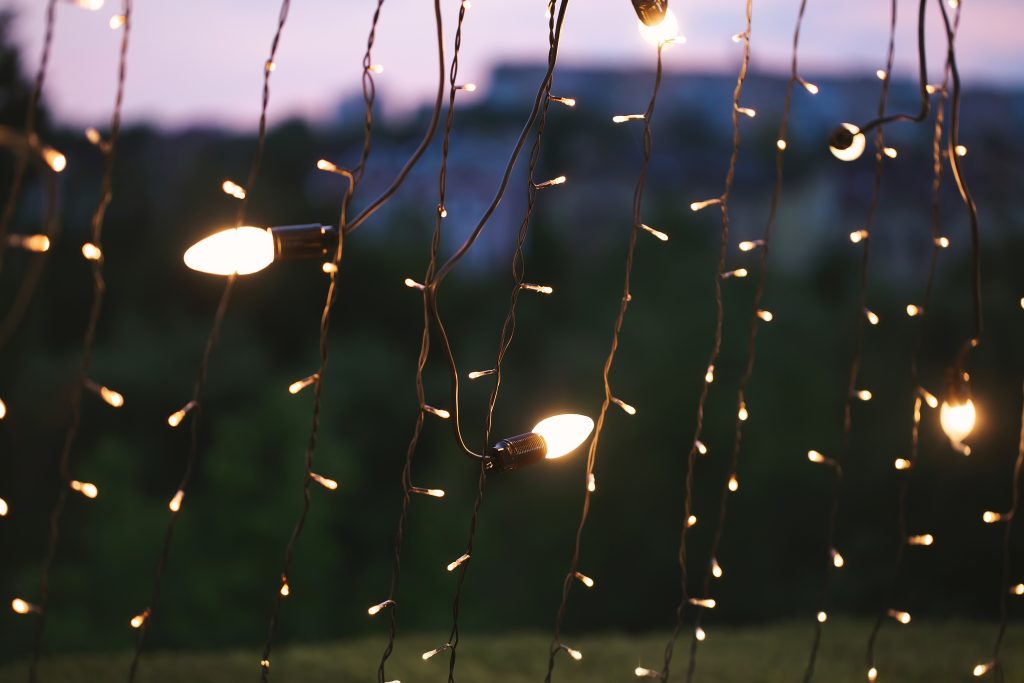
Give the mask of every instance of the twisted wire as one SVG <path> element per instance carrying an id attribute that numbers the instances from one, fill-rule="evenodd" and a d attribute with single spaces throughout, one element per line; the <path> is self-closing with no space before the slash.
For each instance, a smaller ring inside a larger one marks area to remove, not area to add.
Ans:
<path id="1" fill-rule="evenodd" d="M 102 176 L 100 197 L 91 219 L 91 241 L 100 251 L 100 256 L 92 261 L 93 297 L 82 342 L 82 353 L 76 381 L 71 394 L 71 415 L 59 459 L 58 472 L 60 491 L 49 516 L 49 535 L 46 554 L 39 577 L 39 617 L 36 624 L 29 670 L 29 682 L 34 683 L 39 679 L 39 662 L 41 657 L 48 615 L 50 574 L 56 558 L 61 536 L 61 523 L 71 481 L 71 456 L 81 424 L 82 395 L 87 381 L 95 347 L 98 326 L 106 291 L 104 275 L 104 257 L 102 253 L 102 235 L 106 211 L 113 198 L 113 177 L 115 157 L 119 138 L 127 69 L 127 55 L 131 26 L 132 0 L 122 0 L 124 22 L 122 31 L 118 63 L 116 94 L 111 117 L 110 138 L 101 148 L 105 157 L 104 171 Z M 38 82 L 40 86 L 45 69 L 41 68 Z"/>

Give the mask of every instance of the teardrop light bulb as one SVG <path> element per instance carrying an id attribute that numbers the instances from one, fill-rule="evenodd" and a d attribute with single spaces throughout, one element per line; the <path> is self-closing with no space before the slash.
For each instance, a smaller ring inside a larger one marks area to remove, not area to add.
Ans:
<path id="1" fill-rule="evenodd" d="M 245 275 L 257 272 L 265 268 L 273 262 L 275 257 L 274 239 L 269 229 L 246 226 L 219 231 L 201 240 L 188 249 L 184 255 L 184 262 L 190 268 L 197 271 L 217 275 Z"/>
<path id="2" fill-rule="evenodd" d="M 581 445 L 588 438 L 594 427 L 594 423 L 592 419 L 586 416 L 575 414 L 564 414 L 546 418 L 533 427 L 532 432 L 540 435 L 544 440 L 547 446 L 546 459 L 553 459 L 561 457 L 571 452 Z"/>
<path id="3" fill-rule="evenodd" d="M 677 41 L 682 42 L 682 38 L 679 34 L 679 24 L 675 15 L 671 9 L 664 11 L 664 15 L 658 23 L 651 25 L 646 24 L 642 21 L 638 21 L 638 29 L 642 38 L 649 44 L 653 46 L 667 46 Z"/>
<path id="4" fill-rule="evenodd" d="M 947 437 L 955 444 L 960 444 L 973 430 L 976 420 L 976 411 L 972 400 L 968 398 L 965 402 L 959 403 L 948 401 L 943 402 L 940 409 L 940 424 Z"/>

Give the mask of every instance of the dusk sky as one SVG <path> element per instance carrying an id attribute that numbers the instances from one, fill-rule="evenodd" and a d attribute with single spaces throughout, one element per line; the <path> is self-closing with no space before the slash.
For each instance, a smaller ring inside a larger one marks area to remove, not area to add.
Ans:
<path id="1" fill-rule="evenodd" d="M 125 111 L 128 121 L 150 120 L 168 128 L 211 123 L 242 129 L 256 126 L 262 69 L 276 22 L 279 0 L 136 0 Z M 367 31 L 375 2 L 368 0 L 294 0 L 272 80 L 271 118 L 276 121 L 297 113 L 318 121 L 331 117 L 341 97 L 357 92 Z M 77 125 L 100 123 L 110 117 L 119 33 L 108 28 L 109 18 L 120 11 L 120 0 L 108 0 L 100 11 L 87 11 L 66 2 L 59 5 L 53 58 L 44 96 L 60 121 Z M 872 74 L 885 60 L 889 0 L 849 2 L 810 0 L 800 52 L 802 71 L 809 77 L 828 73 Z M 431 97 L 437 82 L 432 2 L 428 0 L 386 0 L 373 58 L 386 69 L 375 79 L 387 112 L 407 110 Z M 542 63 L 547 44 L 546 0 L 473 0 L 463 31 L 460 80 L 479 84 L 478 96 L 486 91 L 490 69 L 504 61 Z M 1024 3 L 1020 0 L 962 0 L 964 15 L 958 49 L 965 84 L 1024 85 L 1024 45 L 1015 28 L 1024 24 Z M 630 0 L 575 0 L 568 8 L 559 63 L 566 66 L 653 67 L 654 50 L 640 39 Z M 673 71 L 708 70 L 734 74 L 741 51 L 730 38 L 743 27 L 744 0 L 672 0 L 688 44 L 666 52 L 666 67 Z M 781 72 L 787 68 L 798 0 L 754 0 L 753 68 Z M 45 0 L 1 0 L 18 12 L 16 36 L 26 56 L 26 70 L 36 72 L 44 27 Z M 916 0 L 901 0 L 896 73 L 910 75 L 916 67 Z M 929 2 L 931 72 L 937 81 L 945 47 L 934 4 Z M 457 1 L 445 0 L 446 60 L 450 56 Z"/>

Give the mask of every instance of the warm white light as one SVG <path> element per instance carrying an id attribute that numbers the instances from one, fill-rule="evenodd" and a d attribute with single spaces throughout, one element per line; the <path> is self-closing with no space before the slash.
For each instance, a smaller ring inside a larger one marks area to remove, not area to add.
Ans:
<path id="1" fill-rule="evenodd" d="M 169 416 L 167 422 L 170 427 L 175 428 L 179 426 L 188 412 L 196 405 L 196 401 L 192 400 L 180 409 Z"/>
<path id="2" fill-rule="evenodd" d="M 865 310 L 865 314 L 868 321 L 872 326 L 876 326 L 879 324 L 880 320 L 879 316 L 871 310 Z"/>
<path id="3" fill-rule="evenodd" d="M 716 558 L 712 558 L 711 563 L 711 567 L 712 575 L 716 578 L 722 578 L 724 573 L 722 568 L 718 562 Z"/>
<path id="4" fill-rule="evenodd" d="M 558 185 L 565 184 L 568 178 L 564 175 L 562 175 L 540 183 L 535 183 L 534 186 L 537 189 L 541 189 Z"/>
<path id="5" fill-rule="evenodd" d="M 906 307 L 906 314 L 910 317 L 915 317 L 919 315 L 922 311 L 921 307 L 917 305 L 913 304 L 908 304 Z"/>
<path id="6" fill-rule="evenodd" d="M 482 377 L 492 375 L 497 373 L 496 369 L 488 369 L 490 370 L 477 371 L 473 371 L 467 374 L 470 380 L 474 380 Z"/>
<path id="7" fill-rule="evenodd" d="M 368 616 L 374 616 L 380 612 L 385 608 L 390 605 L 394 604 L 394 600 L 389 599 L 377 604 L 372 606 L 367 609 Z"/>
<path id="8" fill-rule="evenodd" d="M 1021 596 L 1024 595 L 1024 583 L 1020 583 L 1022 584 L 1017 584 L 1011 587 L 1010 593 L 1017 596 Z"/>
<path id="9" fill-rule="evenodd" d="M 8 244 L 12 247 L 17 248 L 36 253 L 42 253 L 48 251 L 51 245 L 49 238 L 45 235 L 40 234 L 24 235 L 13 234 L 8 236 Z"/>
<path id="10" fill-rule="evenodd" d="M 533 427 L 532 432 L 540 435 L 545 441 L 547 446 L 546 459 L 552 459 L 562 457 L 579 447 L 589 436 L 593 429 L 594 423 L 592 419 L 586 416 L 573 414 L 565 414 L 546 418 Z"/>
<path id="11" fill-rule="evenodd" d="M 743 252 L 747 252 L 751 251 L 760 246 L 764 244 L 763 240 L 750 240 L 746 241 L 741 241 L 738 245 L 739 250 Z"/>
<path id="12" fill-rule="evenodd" d="M 246 198 L 246 192 L 243 187 L 230 180 L 225 180 L 222 184 L 222 188 L 223 192 L 239 200 Z"/>
<path id="13" fill-rule="evenodd" d="M 839 568 L 843 568 L 845 565 L 845 560 L 841 553 L 832 548 L 831 553 L 832 560 L 834 567 Z"/>
<path id="14" fill-rule="evenodd" d="M 907 540 L 908 545 L 922 546 L 932 546 L 935 541 L 933 534 L 921 534 L 910 536 Z"/>
<path id="15" fill-rule="evenodd" d="M 872 391 L 864 389 L 866 390 L 860 390 L 856 392 L 856 396 L 859 400 L 864 401 L 870 401 L 873 397 Z"/>
<path id="16" fill-rule="evenodd" d="M 713 383 L 714 379 L 715 369 L 714 365 L 709 365 L 705 375 L 705 383 Z"/>
<path id="17" fill-rule="evenodd" d="M 988 673 L 993 667 L 993 663 L 989 662 L 976 665 L 973 669 L 973 675 L 976 677 L 981 677 Z"/>
<path id="18" fill-rule="evenodd" d="M 733 493 L 737 492 L 739 488 L 739 484 L 737 476 L 734 474 L 732 474 L 728 482 L 728 490 Z"/>
<path id="19" fill-rule="evenodd" d="M 131 627 L 137 629 L 143 626 L 150 615 L 150 611 L 148 608 L 141 613 L 135 616 L 130 620 Z"/>
<path id="20" fill-rule="evenodd" d="M 82 245 L 81 251 L 83 256 L 86 260 L 96 261 L 100 260 L 102 256 L 102 252 L 100 248 L 91 242 L 87 242 Z"/>
<path id="21" fill-rule="evenodd" d="M 380 64 L 374 64 L 368 67 L 368 71 L 377 74 L 381 74 L 384 70 L 384 66 Z"/>
<path id="22" fill-rule="evenodd" d="M 638 22 L 638 27 L 640 34 L 644 41 L 653 46 L 658 47 L 658 46 L 667 47 L 676 42 L 685 42 L 685 38 L 679 35 L 679 26 L 677 18 L 670 8 L 665 13 L 661 21 L 657 25 L 650 26 L 642 22 Z"/>
<path id="23" fill-rule="evenodd" d="M 700 440 L 696 440 L 695 445 L 697 452 L 701 455 L 707 455 L 708 449 L 706 445 Z"/>
<path id="24" fill-rule="evenodd" d="M 119 29 L 125 25 L 126 19 L 125 15 L 115 15 L 110 18 L 108 24 L 111 30 L 115 30 Z"/>
<path id="25" fill-rule="evenodd" d="M 318 169 L 322 171 L 330 172 L 334 172 L 338 170 L 338 167 L 333 163 L 328 160 L 324 159 L 320 159 L 316 164 Z"/>
<path id="26" fill-rule="evenodd" d="M 937 408 L 939 404 L 938 399 L 934 395 L 923 388 L 919 386 L 919 391 L 924 399 L 926 404 L 932 409 Z"/>
<path id="27" fill-rule="evenodd" d="M 94 484 L 87 482 L 82 482 L 75 480 L 69 481 L 69 484 L 71 489 L 82 494 L 84 496 L 91 499 L 95 499 L 99 495 L 98 487 Z"/>
<path id="28" fill-rule="evenodd" d="M 310 472 L 309 477 L 314 481 L 329 490 L 335 490 L 339 487 L 337 481 L 320 475 L 314 472 Z"/>
<path id="29" fill-rule="evenodd" d="M 404 281 L 405 286 L 411 289 L 416 289 L 421 291 L 425 289 L 425 285 L 421 284 L 417 282 L 411 278 L 406 278 Z"/>
<path id="30" fill-rule="evenodd" d="M 170 501 L 168 507 L 171 512 L 177 513 L 180 509 L 181 505 L 184 495 L 184 491 L 179 489 Z"/>
<path id="31" fill-rule="evenodd" d="M 541 285 L 526 283 L 522 283 L 519 285 L 520 289 L 535 292 L 540 294 L 549 295 L 553 294 L 553 287 L 545 285 Z"/>
<path id="32" fill-rule="evenodd" d="M 787 149 L 787 141 L 783 139 L 778 139 L 776 143 L 777 150 L 784 151 Z"/>
<path id="33" fill-rule="evenodd" d="M 282 584 L 279 592 L 282 597 L 288 597 L 290 594 L 290 587 L 285 577 L 282 577 Z"/>
<path id="34" fill-rule="evenodd" d="M 752 108 L 736 106 L 735 109 L 737 112 L 750 118 L 756 117 L 756 111 Z"/>
<path id="35" fill-rule="evenodd" d="M 876 667 L 872 667 L 868 670 L 867 677 L 869 682 L 873 682 L 877 680 L 878 675 L 878 671 Z"/>
<path id="36" fill-rule="evenodd" d="M 583 656 L 582 652 L 580 651 L 565 645 L 562 645 L 563 649 L 568 653 L 570 657 L 576 661 L 582 660 Z"/>
<path id="37" fill-rule="evenodd" d="M 830 145 L 829 149 L 833 156 L 843 161 L 852 161 L 858 159 L 863 153 L 866 147 L 866 138 L 857 126 L 849 123 L 842 123 L 842 127 L 852 134 L 853 138 L 850 146 L 845 149 L 840 149 Z"/>
<path id="38" fill-rule="evenodd" d="M 976 421 L 976 411 L 972 400 L 968 399 L 962 403 L 952 403 L 948 400 L 943 402 L 940 409 L 940 424 L 946 435 L 955 446 L 960 446 L 965 438 L 972 432 Z"/>
<path id="39" fill-rule="evenodd" d="M 429 488 L 424 488 L 413 486 L 408 490 L 412 493 L 429 496 L 429 497 L 442 498 L 445 496 L 445 491 L 441 489 Z"/>
<path id="40" fill-rule="evenodd" d="M 698 641 L 702 642 L 707 638 L 705 630 L 701 627 L 697 627 L 695 630 L 695 637 Z"/>
<path id="41" fill-rule="evenodd" d="M 455 87 L 456 90 L 463 90 L 467 92 L 475 92 L 477 88 L 476 83 L 465 83 L 467 84 L 457 85 Z"/>
<path id="42" fill-rule="evenodd" d="M 67 167 L 67 161 L 64 155 L 51 147 L 44 147 L 42 153 L 44 160 L 51 168 L 55 173 L 61 173 Z"/>
<path id="43" fill-rule="evenodd" d="M 698 519 L 696 515 L 691 514 L 687 520 L 687 528 L 690 528 L 696 525 L 698 521 Z"/>
<path id="44" fill-rule="evenodd" d="M 423 407 L 424 411 L 432 414 L 442 419 L 450 419 L 450 413 L 448 410 L 436 408 L 430 405 L 424 404 Z"/>
<path id="45" fill-rule="evenodd" d="M 691 211 L 696 212 L 713 205 L 721 204 L 721 199 L 719 198 L 710 199 L 691 203 L 690 206 Z"/>
<path id="46" fill-rule="evenodd" d="M 104 0 L 71 0 L 72 3 L 82 8 L 92 11 L 96 11 L 102 8 L 104 4 Z"/>
<path id="47" fill-rule="evenodd" d="M 593 473 L 589 473 L 587 477 L 587 491 L 591 493 L 595 492 L 597 487 L 596 484 L 596 478 Z"/>
<path id="48" fill-rule="evenodd" d="M 269 230 L 250 226 L 231 228 L 213 234 L 201 240 L 189 248 L 184 255 L 184 263 L 191 269 L 201 272 L 217 275 L 245 275 L 254 273 L 264 269 L 274 261 L 275 253 L 274 238 Z"/>
<path id="49" fill-rule="evenodd" d="M 2 399 L 0 399 L 0 420 L 4 419 L 7 413 L 7 409 L 6 405 Z"/>
<path id="50" fill-rule="evenodd" d="M 950 247 L 950 240 L 944 236 L 938 237 L 934 240 L 935 245 L 939 247 L 944 249 Z"/>
<path id="51" fill-rule="evenodd" d="M 85 131 L 85 137 L 91 144 L 99 146 L 102 142 L 102 135 L 96 128 L 92 127 L 88 127 Z"/>
<path id="52" fill-rule="evenodd" d="M 910 460 L 902 458 L 897 458 L 894 463 L 895 469 L 900 470 L 906 470 L 911 468 L 912 464 Z"/>
<path id="53" fill-rule="evenodd" d="M 985 511 L 983 514 L 983 521 L 988 524 L 992 524 L 1001 521 L 1005 519 L 1005 515 L 994 511 Z"/>
<path id="54" fill-rule="evenodd" d="M 39 608 L 20 598 L 14 598 L 11 602 L 12 609 L 15 613 L 23 615 L 32 612 L 39 612 Z"/>
<path id="55" fill-rule="evenodd" d="M 807 92 L 813 95 L 819 94 L 820 88 L 815 84 L 802 79 L 799 80 Z"/>
<path id="56" fill-rule="evenodd" d="M 716 607 L 716 600 L 709 598 L 705 599 L 695 598 L 690 598 L 689 603 L 696 606 L 708 609 L 712 609 Z"/>
<path id="57" fill-rule="evenodd" d="M 314 374 L 290 384 L 288 388 L 288 392 L 293 395 L 297 394 L 305 388 L 315 383 L 318 380 L 319 374 L 315 372 Z"/>
<path id="58" fill-rule="evenodd" d="M 775 318 L 772 312 L 765 310 L 758 310 L 756 314 L 758 318 L 765 322 L 770 322 Z"/>
<path id="59" fill-rule="evenodd" d="M 657 671 L 651 670 L 641 666 L 637 666 L 634 670 L 635 677 L 641 678 L 645 677 L 652 678 L 660 678 L 661 674 Z"/>
<path id="60" fill-rule="evenodd" d="M 827 613 L 823 611 L 819 611 L 817 614 L 817 621 L 820 623 L 824 623 L 827 621 L 828 617 Z"/>
<path id="61" fill-rule="evenodd" d="M 849 238 L 852 243 L 858 243 L 867 238 L 869 235 L 868 231 L 864 229 L 859 229 L 861 230 L 854 231 L 849 234 Z"/>
<path id="62" fill-rule="evenodd" d="M 746 421 L 749 417 L 749 412 L 746 407 L 745 402 L 740 405 L 738 412 L 738 417 L 740 421 Z"/>
<path id="63" fill-rule="evenodd" d="M 887 79 L 888 75 L 886 71 L 882 69 L 878 69 L 877 71 L 876 69 L 876 76 L 879 80 L 883 80 L 883 81 Z"/>
<path id="64" fill-rule="evenodd" d="M 964 157 L 968 154 L 968 150 L 966 146 L 962 145 L 957 145 L 955 148 L 956 155 L 960 157 Z"/>
<path id="65" fill-rule="evenodd" d="M 821 464 L 826 462 L 827 458 L 819 452 L 815 450 L 810 450 L 807 454 L 808 460 L 813 463 Z"/>
<path id="66" fill-rule="evenodd" d="M 723 279 L 738 278 L 743 278 L 747 277 L 749 273 L 746 268 L 741 268 L 730 271 L 722 272 L 721 276 Z"/>
<path id="67" fill-rule="evenodd" d="M 324 262 L 321 267 L 322 271 L 326 274 L 332 275 L 338 273 L 338 267 L 335 263 L 331 262 Z"/>
<path id="68" fill-rule="evenodd" d="M 655 237 L 656 238 L 661 241 L 668 241 L 669 237 L 666 233 L 653 228 L 645 224 L 640 224 L 639 227 Z"/>
<path id="69" fill-rule="evenodd" d="M 623 411 L 629 415 L 635 415 L 637 411 L 635 407 L 617 398 L 613 397 L 611 401 L 620 407 Z"/>
<path id="70" fill-rule="evenodd" d="M 5 499 L 0 498 L 0 517 L 3 517 L 7 515 L 9 511 L 9 507 Z"/>
<path id="71" fill-rule="evenodd" d="M 470 558 L 470 554 L 466 553 L 455 560 L 449 563 L 446 568 L 449 573 L 453 571 L 460 566 Z"/>
<path id="72" fill-rule="evenodd" d="M 575 577 L 588 588 L 593 588 L 596 582 L 590 577 L 585 575 L 578 571 L 574 572 Z"/>
<path id="73" fill-rule="evenodd" d="M 911 623 L 911 616 L 908 612 L 891 609 L 888 610 L 888 615 L 892 618 L 905 625 Z"/>
<path id="74" fill-rule="evenodd" d="M 119 408 L 123 406 L 125 401 L 123 395 L 118 392 L 101 385 L 98 390 L 100 396 L 107 404 L 115 408 Z"/>
<path id="75" fill-rule="evenodd" d="M 886 156 L 892 159 L 897 158 L 898 152 L 895 148 L 886 146 L 888 147 L 883 147 L 883 151 Z"/>
<path id="76" fill-rule="evenodd" d="M 554 102 L 560 103 L 568 107 L 575 107 L 577 103 L 576 99 L 573 98 L 549 96 L 549 99 Z"/>
<path id="77" fill-rule="evenodd" d="M 432 650 L 425 652 L 421 655 L 422 660 L 426 661 L 436 655 L 446 650 L 450 649 L 450 644 L 446 644 Z"/>
<path id="78" fill-rule="evenodd" d="M 276 62 L 268 59 L 265 63 L 265 68 L 266 72 L 270 73 L 276 71 Z"/>
<path id="79" fill-rule="evenodd" d="M 641 120 L 645 119 L 645 114 L 631 114 L 629 115 L 616 115 L 612 117 L 612 122 L 617 124 L 624 123 L 630 121 L 637 120 Z"/>

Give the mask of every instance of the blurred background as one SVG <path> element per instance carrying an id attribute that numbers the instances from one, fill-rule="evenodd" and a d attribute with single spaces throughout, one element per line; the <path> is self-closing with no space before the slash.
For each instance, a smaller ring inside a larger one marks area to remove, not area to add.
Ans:
<path id="1" fill-rule="evenodd" d="M 180 256 L 198 237 L 231 224 L 237 206 L 219 189 L 224 178 L 243 183 L 253 153 L 260 78 L 278 4 L 266 2 L 138 3 L 123 132 L 104 237 L 108 293 L 91 376 L 127 397 L 119 411 L 88 394 L 72 472 L 101 489 L 97 500 L 71 498 L 53 579 L 47 645 L 53 652 L 125 649 L 134 641 L 127 621 L 145 606 L 168 512 L 188 449 L 189 431 L 168 429 L 165 418 L 187 401 L 223 280 L 185 269 Z M 764 304 L 776 317 L 760 331 L 737 492 L 719 560 L 726 571 L 710 623 L 753 624 L 814 614 L 832 474 L 806 461 L 807 449 L 838 454 L 846 377 L 853 347 L 860 251 L 847 237 L 866 220 L 873 161 L 841 164 L 824 144 L 837 122 L 867 120 L 877 106 L 889 3 L 810 9 L 802 72 L 822 93 L 795 92 L 786 175 Z M 712 334 L 719 212 L 691 213 L 689 203 L 720 194 L 729 156 L 731 94 L 741 51 L 728 38 L 742 28 L 742 2 L 732 10 L 677 8 L 691 44 L 671 50 L 653 127 L 654 150 L 643 221 L 671 235 L 667 244 L 640 235 L 629 311 L 611 381 L 616 394 L 639 410 L 633 417 L 611 408 L 595 468 L 598 487 L 579 565 L 598 588 L 573 592 L 566 630 L 664 632 L 674 623 L 685 460 Z M 281 264 L 239 280 L 209 375 L 198 471 L 176 530 L 154 648 L 252 647 L 262 641 L 286 541 L 297 516 L 312 394 L 289 395 L 287 385 L 316 371 L 318 324 L 327 282 L 318 262 Z M 331 336 L 316 470 L 340 482 L 337 493 L 315 489 L 311 517 L 300 543 L 279 633 L 285 643 L 383 633 L 364 611 L 386 597 L 401 493 L 400 474 L 417 411 L 414 378 L 422 324 L 421 297 L 401 283 L 424 272 L 436 203 L 439 144 L 434 144 L 393 200 L 347 242 Z M 524 294 L 495 417 L 496 436 L 526 432 L 540 417 L 564 411 L 596 415 L 603 397 L 601 374 L 620 294 L 633 188 L 640 165 L 642 124 L 612 125 L 612 115 L 643 111 L 653 82 L 653 52 L 637 36 L 632 11 L 625 1 L 570 9 L 553 91 L 580 104 L 551 110 L 537 177 L 568 176 L 567 184 L 541 193 L 527 243 L 526 280 L 554 287 L 552 297 Z M 935 547 L 910 549 L 898 595 L 915 618 L 998 617 L 1002 527 L 981 524 L 982 510 L 1008 508 L 1021 411 L 1024 207 L 1019 174 L 1024 116 L 1020 42 L 1005 27 L 1020 24 L 1022 7 L 1008 1 L 965 6 L 961 49 L 965 82 L 961 132 L 966 173 L 981 211 L 986 338 L 969 363 L 979 415 L 969 459 L 952 450 L 931 410 L 923 417 L 920 460 L 909 498 L 912 531 L 936 535 Z M 0 493 L 12 510 L 0 523 L 0 597 L 34 596 L 92 286 L 80 251 L 99 192 L 102 157 L 82 134 L 85 124 L 104 128 L 111 102 L 118 34 L 105 26 L 117 3 L 97 13 L 60 6 L 54 65 L 44 91 L 41 136 L 69 158 L 59 180 L 61 226 L 31 311 L 0 357 L 0 394 L 9 408 L 0 428 Z M 909 451 L 914 390 L 908 365 L 916 334 L 922 333 L 922 384 L 941 394 L 943 371 L 971 331 L 968 220 L 947 172 L 942 197 L 943 228 L 952 245 L 940 255 L 934 302 L 923 322 L 903 312 L 922 299 L 930 254 L 931 124 L 886 129 L 899 157 L 887 161 L 877 224 L 872 233 L 869 301 L 882 323 L 867 330 L 861 384 L 875 399 L 857 404 L 838 538 L 847 564 L 834 585 L 835 611 L 872 616 L 885 602 L 895 553 L 898 474 L 891 463 Z M 362 144 L 362 100 L 356 93 L 371 3 L 297 2 L 272 81 L 272 128 L 248 215 L 253 225 L 336 223 L 342 186 L 315 161 L 355 162 Z M 467 632 L 547 631 L 555 614 L 583 494 L 584 451 L 490 481 L 461 612 Z M 451 254 L 485 210 L 540 82 L 547 35 L 543 3 L 479 3 L 467 16 L 462 71 L 481 88 L 457 96 L 442 254 Z M 447 490 L 445 499 L 414 498 L 404 547 L 400 629 L 447 630 L 454 582 L 444 566 L 463 552 L 478 470 L 454 448 L 449 424 L 428 417 L 413 469 L 414 483 Z M 756 269 L 757 253 L 742 254 L 735 243 L 761 237 L 774 179 L 775 142 L 797 1 L 767 0 L 754 9 L 754 66 L 742 99 L 758 116 L 742 122 L 743 142 L 734 192 L 729 267 Z M 379 113 L 372 156 L 355 205 L 364 206 L 391 181 L 426 129 L 434 80 L 429 8 L 395 0 L 380 27 Z M 492 367 L 511 286 L 511 254 L 527 196 L 523 164 L 484 236 L 450 277 L 438 297 L 462 372 Z M 708 404 L 704 440 L 711 452 L 696 465 L 691 575 L 701 581 L 729 452 L 754 281 L 725 281 L 725 344 Z M 0 13 L 0 124 L 21 127 L 42 33 L 42 3 L 22 3 Z M 889 109 L 915 111 L 912 3 L 901 2 L 900 46 Z M 490 379 L 463 383 L 463 433 L 480 449 Z M 0 614 L 0 659 L 25 657 L 32 631 L 10 611 Z M 33 176 L 18 207 L 13 232 L 39 230 L 42 188 Z M 4 309 L 36 255 L 9 251 L 0 278 Z M 447 407 L 448 373 L 436 355 L 425 370 L 428 403 Z M 932 32 L 932 82 L 940 81 L 943 46 Z M 1024 555 L 1016 538 L 1013 577 L 1024 581 Z M 12 165 L 6 157 L 0 186 L 8 187 Z"/>

